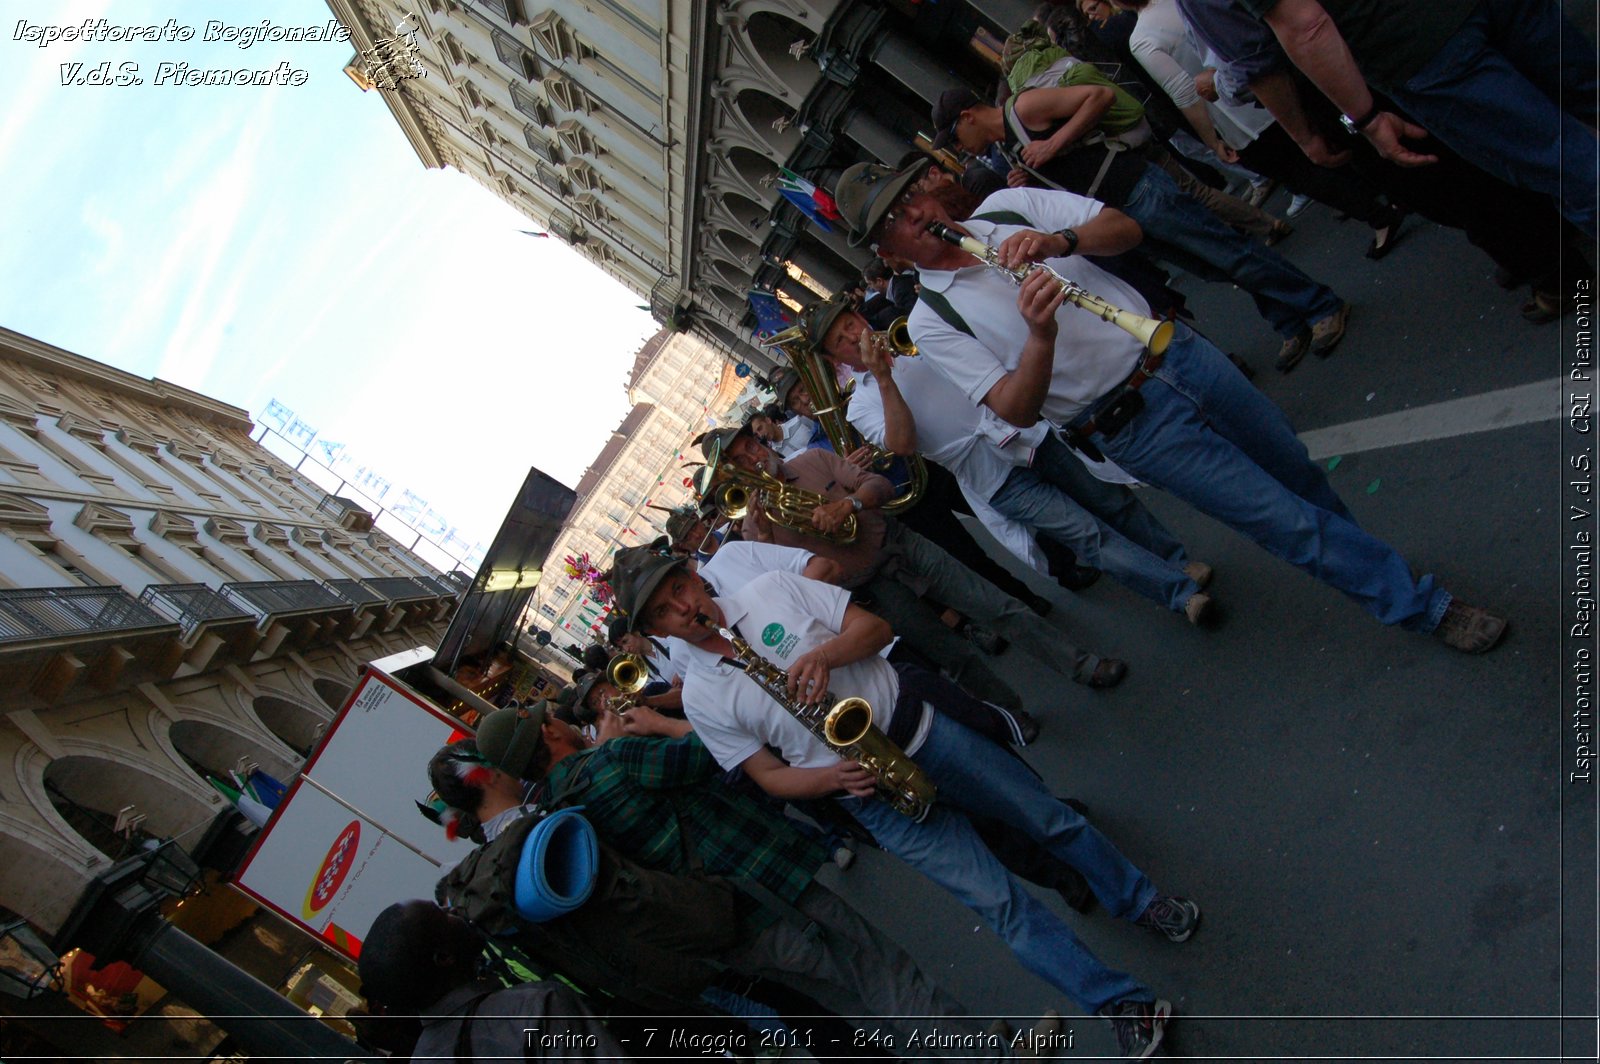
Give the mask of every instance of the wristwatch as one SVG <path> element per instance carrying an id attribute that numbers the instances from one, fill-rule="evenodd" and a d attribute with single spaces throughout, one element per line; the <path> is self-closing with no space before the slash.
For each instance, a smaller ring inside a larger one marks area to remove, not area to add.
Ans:
<path id="1" fill-rule="evenodd" d="M 851 504 L 854 512 L 858 514 L 862 511 L 864 507 L 862 502 L 857 496 L 850 495 L 846 497 Z"/>
<path id="2" fill-rule="evenodd" d="M 1351 136 L 1361 136 L 1362 132 L 1376 117 L 1381 109 L 1375 100 L 1364 116 L 1357 120 L 1346 114 L 1340 114 L 1340 123 Z"/>
<path id="3" fill-rule="evenodd" d="M 1065 228 L 1054 234 L 1064 238 L 1067 242 L 1067 247 L 1062 257 L 1070 256 L 1075 253 L 1079 243 L 1079 235 L 1071 228 Z"/>

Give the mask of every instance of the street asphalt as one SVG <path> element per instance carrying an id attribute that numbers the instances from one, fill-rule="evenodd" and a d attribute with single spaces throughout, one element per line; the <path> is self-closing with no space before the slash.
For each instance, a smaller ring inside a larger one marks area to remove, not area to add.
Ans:
<path id="1" fill-rule="evenodd" d="M 1174 499 L 1146 488 L 1141 497 L 1217 574 L 1213 589 L 1226 618 L 1218 631 L 1200 631 L 1106 579 L 1077 596 L 1030 577 L 1058 606 L 1050 619 L 1083 646 L 1129 661 L 1129 678 L 1113 692 L 1061 687 L 1043 667 L 1012 651 L 1001 662 L 1046 730 L 1026 755 L 1058 792 L 1087 802 L 1092 820 L 1165 891 L 1196 898 L 1205 913 L 1195 938 L 1179 946 L 1098 912 L 1083 918 L 1048 896 L 1100 958 L 1141 978 L 1177 1007 L 1171 1051 L 1214 1059 L 1458 1057 L 1595 1059 L 1594 788 L 1567 784 L 1560 655 L 1563 512 L 1559 402 L 1547 413 L 1507 428 L 1457 425 L 1443 438 L 1321 457 L 1337 489 L 1362 523 L 1465 601 L 1490 607 L 1511 620 L 1504 644 L 1481 658 L 1452 651 L 1434 638 L 1382 627 L 1349 600 Z M 1527 325 L 1516 312 L 1522 296 L 1495 287 L 1490 262 L 1456 233 L 1412 217 L 1397 248 L 1380 263 L 1363 258 L 1370 231 L 1313 204 L 1279 251 L 1353 304 L 1348 334 L 1329 359 L 1309 357 L 1288 376 L 1270 368 L 1279 341 L 1241 291 L 1188 278 L 1179 281 L 1211 339 L 1258 368 L 1257 382 L 1303 432 L 1367 419 L 1559 377 L 1565 367 L 1564 325 Z M 1058 1008 L 1073 1036 L 1063 1060 L 1116 1054 L 1108 1024 L 1082 1015 L 1058 991 L 1023 969 L 970 912 L 894 859 L 874 850 L 826 880 L 884 926 L 975 1013 L 1030 1017 Z M 1289 199 L 1282 191 L 1267 206 L 1281 215 Z M 1591 1015 L 1564 1028 L 1556 1016 Z"/>

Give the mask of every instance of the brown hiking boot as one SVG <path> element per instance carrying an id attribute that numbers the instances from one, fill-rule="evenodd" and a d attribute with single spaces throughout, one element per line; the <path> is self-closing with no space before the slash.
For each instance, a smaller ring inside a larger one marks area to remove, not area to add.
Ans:
<path id="1" fill-rule="evenodd" d="M 1452 599 L 1433 634 L 1450 646 L 1466 653 L 1481 654 L 1493 648 L 1503 638 L 1507 625 L 1506 620 L 1481 607 L 1471 606 Z"/>

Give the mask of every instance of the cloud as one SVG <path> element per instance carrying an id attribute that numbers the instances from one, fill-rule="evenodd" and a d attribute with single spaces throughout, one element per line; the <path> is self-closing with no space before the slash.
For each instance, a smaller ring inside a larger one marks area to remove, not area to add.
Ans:
<path id="1" fill-rule="evenodd" d="M 155 376 L 200 390 L 218 353 L 223 330 L 232 317 L 249 274 L 244 265 L 254 260 L 238 230 L 247 206 L 254 201 L 260 144 L 274 105 L 275 96 L 264 93 L 249 120 L 241 123 L 241 132 L 231 153 L 220 167 L 199 179 L 203 183 L 193 194 L 178 201 L 187 203 L 187 224 L 172 238 L 149 286 L 151 291 L 182 293 L 178 320 L 160 352 Z M 152 300 L 144 311 L 129 318 L 117 340 L 121 342 L 155 327 L 169 309 L 161 300 Z M 271 219 L 258 220 L 250 245 L 256 246 Z M 212 291 L 219 269 L 230 275 L 220 281 L 227 286 L 220 292 Z"/>

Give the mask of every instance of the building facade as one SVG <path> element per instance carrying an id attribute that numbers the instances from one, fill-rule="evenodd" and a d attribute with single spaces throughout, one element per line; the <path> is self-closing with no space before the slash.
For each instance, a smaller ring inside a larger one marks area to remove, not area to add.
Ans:
<path id="1" fill-rule="evenodd" d="M 424 165 L 465 171 L 649 300 L 659 323 L 694 333 L 717 355 L 765 371 L 774 358 L 750 342 L 756 325 L 744 298 L 751 286 L 773 291 L 792 304 L 806 304 L 857 277 L 871 253 L 847 246 L 843 232 L 816 224 L 778 192 L 781 169 L 829 189 L 840 170 L 860 160 L 895 164 L 926 132 L 931 104 L 946 87 L 993 82 L 1000 42 L 1032 12 L 1027 0 L 700 0 L 327 0 L 358 48 L 353 71 L 380 66 L 396 24 L 409 15 L 423 76 L 374 85 Z"/>
<path id="2" fill-rule="evenodd" d="M 563 559 L 587 554 L 597 567 L 606 569 L 616 548 L 646 544 L 664 532 L 665 510 L 692 501 L 693 493 L 685 482 L 701 459 L 698 449 L 690 446 L 692 439 L 730 411 L 744 384 L 729 365 L 691 334 L 660 331 L 638 351 L 625 388 L 633 406 L 577 484 L 578 499 L 550 553 L 540 585 L 533 591 L 524 625 L 551 632 L 556 645 L 585 644 L 597 634 L 608 608 L 588 593 L 586 585 L 563 572 Z"/>
<path id="3" fill-rule="evenodd" d="M 412 647 L 438 645 L 459 590 L 370 524 L 372 516 L 314 486 L 253 441 L 246 412 L 165 382 L 144 379 L 0 328 L 0 682 L 7 693 L 0 746 L 0 906 L 65 947 L 57 937 L 99 875 L 127 856 L 171 840 L 188 853 L 215 842 L 218 823 L 236 815 L 206 779 L 256 767 L 282 781 L 291 780 L 366 662 Z"/>

